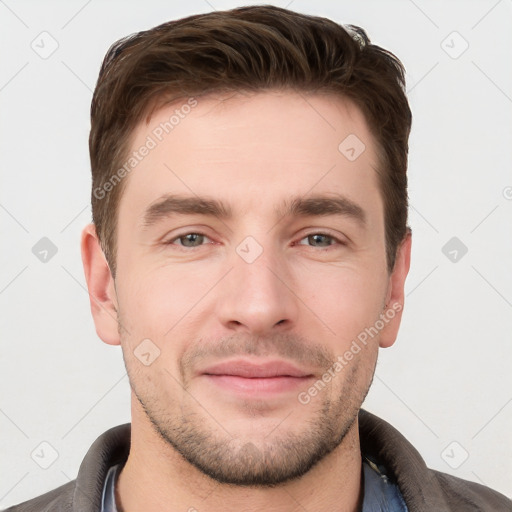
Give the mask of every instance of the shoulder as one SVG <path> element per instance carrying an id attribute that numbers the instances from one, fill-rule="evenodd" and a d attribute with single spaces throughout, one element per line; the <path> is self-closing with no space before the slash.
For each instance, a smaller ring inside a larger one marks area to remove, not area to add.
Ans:
<path id="1" fill-rule="evenodd" d="M 493 511 L 499 512 L 512 511 L 512 501 L 502 494 L 490 488 L 480 484 L 472 482 L 441 472 L 434 470 L 429 470 L 433 478 L 437 480 L 447 502 L 450 507 L 449 510 L 480 511 L 490 512 Z"/>
<path id="2" fill-rule="evenodd" d="M 78 473 L 77 478 L 51 491 L 17 505 L 8 508 L 3 512 L 96 512 L 100 509 L 101 497 L 106 476 L 110 467 L 126 461 L 130 447 L 131 425 L 129 423 L 111 428 L 99 436 L 90 447 L 81 464 Z"/>
<path id="3" fill-rule="evenodd" d="M 76 480 L 73 480 L 40 496 L 8 508 L 3 511 L 5 512 L 58 512 L 71 511 Z"/>
<path id="4" fill-rule="evenodd" d="M 362 453 L 383 465 L 397 483 L 401 493 L 409 509 L 418 512 L 429 512 L 433 510 L 437 512 L 474 512 L 478 511 L 493 512 L 512 511 L 512 501 L 505 496 L 485 486 L 471 482 L 428 468 L 423 458 L 410 442 L 397 430 L 388 423 L 365 410 L 361 410 L 359 416 L 359 429 L 361 448 Z"/>

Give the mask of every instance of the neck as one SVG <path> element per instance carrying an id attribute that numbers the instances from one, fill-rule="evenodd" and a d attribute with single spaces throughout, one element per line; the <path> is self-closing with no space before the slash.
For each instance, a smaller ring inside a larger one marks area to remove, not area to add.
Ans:
<path id="1" fill-rule="evenodd" d="M 132 431 L 130 453 L 127 461 L 119 476 L 116 488 L 116 500 L 119 511 L 143 510 L 147 512 L 171 510 L 196 511 L 207 510 L 213 512 L 229 510 L 242 510 L 251 512 L 272 510 L 282 512 L 302 511 L 306 510 L 352 512 L 360 510 L 362 499 L 361 474 L 362 470 L 357 418 L 341 444 L 301 478 L 269 488 L 250 488 L 218 483 L 198 470 L 182 457 L 176 450 L 157 435 L 153 427 L 143 412 L 132 410 Z"/>

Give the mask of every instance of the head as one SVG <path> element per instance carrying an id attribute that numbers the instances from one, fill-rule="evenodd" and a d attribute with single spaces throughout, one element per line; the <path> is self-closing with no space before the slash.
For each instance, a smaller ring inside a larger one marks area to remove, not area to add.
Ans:
<path id="1" fill-rule="evenodd" d="M 184 18 L 135 35 L 114 44 L 103 62 L 92 103 L 90 141 L 93 223 L 84 230 L 82 251 L 97 334 L 107 343 L 121 345 L 133 392 L 134 410 L 170 446 L 200 471 L 219 481 L 245 485 L 273 485 L 304 474 L 341 444 L 353 425 L 372 379 L 379 347 L 388 347 L 395 341 L 403 305 L 403 286 L 409 265 L 410 235 L 407 226 L 407 153 L 411 116 L 404 90 L 404 70 L 395 56 L 371 43 L 362 29 L 270 6 L 255 6 Z M 276 373 L 273 378 L 248 389 L 244 377 L 230 375 L 234 364 L 240 371 Z"/>

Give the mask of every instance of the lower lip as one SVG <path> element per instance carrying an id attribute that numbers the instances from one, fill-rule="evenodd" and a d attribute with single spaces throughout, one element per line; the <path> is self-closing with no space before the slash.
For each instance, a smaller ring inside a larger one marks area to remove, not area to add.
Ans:
<path id="1" fill-rule="evenodd" d="M 313 376 L 300 377 L 282 376 L 262 378 L 248 378 L 230 375 L 205 375 L 211 382 L 220 387 L 236 393 L 248 395 L 269 395 L 295 391 L 299 388 L 304 386 Z"/>

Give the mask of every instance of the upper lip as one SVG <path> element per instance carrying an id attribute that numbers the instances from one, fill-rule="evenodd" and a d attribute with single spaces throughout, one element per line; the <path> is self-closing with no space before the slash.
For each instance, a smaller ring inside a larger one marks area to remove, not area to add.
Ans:
<path id="1" fill-rule="evenodd" d="M 286 361 L 280 360 L 264 361 L 266 362 L 251 361 L 244 359 L 237 359 L 218 363 L 207 368 L 201 373 L 209 375 L 228 375 L 249 378 L 259 378 L 282 377 L 287 376 L 300 378 L 301 377 L 308 377 L 312 375 L 311 373 L 301 369 Z"/>

